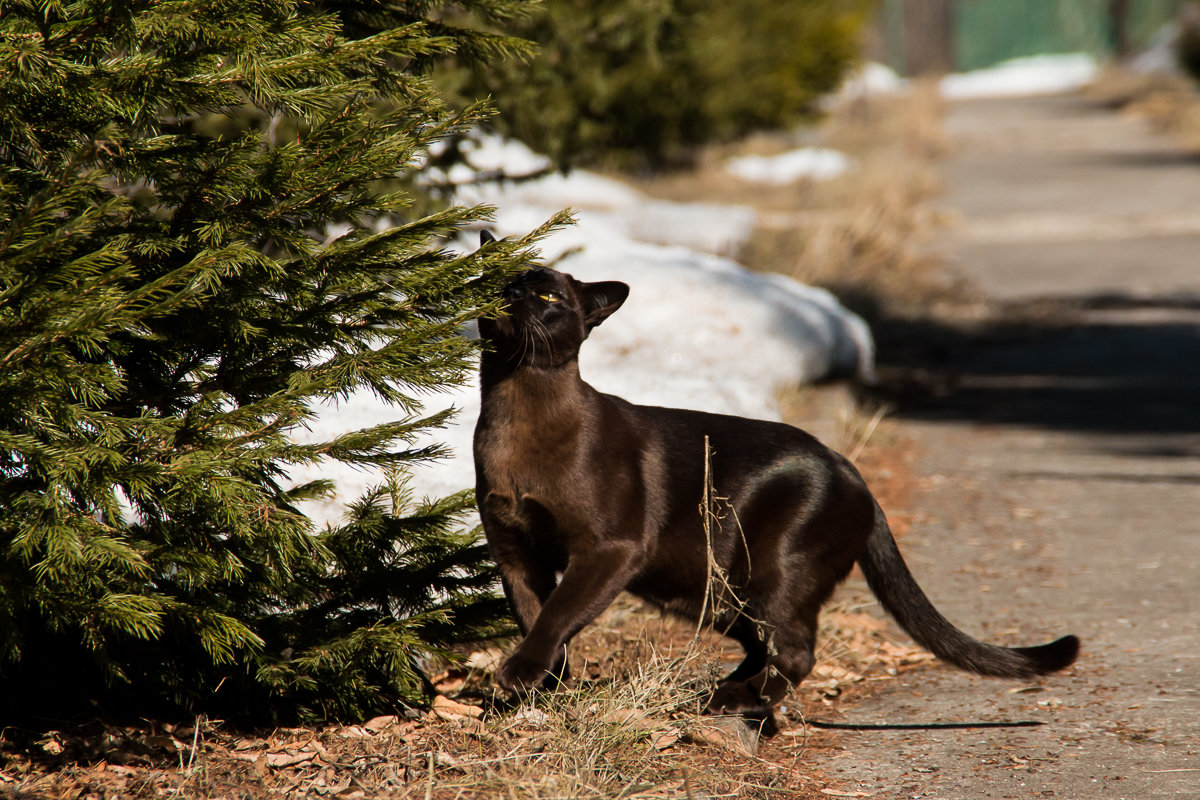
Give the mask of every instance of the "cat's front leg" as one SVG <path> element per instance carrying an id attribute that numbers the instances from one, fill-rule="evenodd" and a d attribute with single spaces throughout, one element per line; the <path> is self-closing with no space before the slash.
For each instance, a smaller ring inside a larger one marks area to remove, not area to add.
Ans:
<path id="1" fill-rule="evenodd" d="M 548 664 L 541 658 L 529 656 L 517 650 L 503 662 L 496 674 L 497 682 L 503 687 L 519 694 L 524 694 L 532 689 L 541 688 L 554 689 L 564 684 L 569 678 L 569 670 L 566 655 L 566 645 L 559 650 L 558 657 Z"/>
<path id="2" fill-rule="evenodd" d="M 555 576 L 553 570 L 531 573 L 526 570 L 513 570 L 502 575 L 502 586 L 523 635 L 527 635 L 532 628 L 545 600 L 549 597 L 555 585 Z M 529 688 L 542 685 L 553 688 L 568 681 L 571 675 L 564 646 L 548 671 L 539 663 L 530 663 L 524 667 L 506 662 L 497 673 L 497 678 L 501 685 L 510 688 L 525 687 Z"/>
<path id="3" fill-rule="evenodd" d="M 550 594 L 523 640 L 497 673 L 497 678 L 503 687 L 516 691 L 524 691 L 554 680 L 556 664 L 565 664 L 566 647 L 576 633 L 600 614 L 627 585 L 635 572 L 643 551 L 640 545 L 627 541 L 617 541 L 573 554 L 559 584 Z"/>
<path id="4" fill-rule="evenodd" d="M 530 545 L 528 535 L 519 528 L 504 524 L 493 515 L 485 513 L 482 517 L 492 555 L 500 569 L 502 587 L 522 635 L 528 635 L 533 628 L 544 604 L 556 587 L 556 568 Z M 553 687 L 568 680 L 570 676 L 564 648 L 549 667 L 538 663 L 522 667 L 503 665 L 497 674 L 498 681 L 507 688 L 533 688 L 544 684 Z"/>

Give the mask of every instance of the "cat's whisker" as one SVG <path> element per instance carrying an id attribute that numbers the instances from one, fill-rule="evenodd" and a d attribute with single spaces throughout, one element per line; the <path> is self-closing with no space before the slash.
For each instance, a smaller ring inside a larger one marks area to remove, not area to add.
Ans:
<path id="1" fill-rule="evenodd" d="M 535 333 L 531 327 L 524 327 L 522 331 L 521 361 L 525 361 L 532 360 L 532 357 L 535 353 Z"/>
<path id="2" fill-rule="evenodd" d="M 535 332 L 544 344 L 552 361 L 557 363 L 557 355 L 556 348 L 548 330 L 544 323 L 539 320 L 534 328 Z"/>

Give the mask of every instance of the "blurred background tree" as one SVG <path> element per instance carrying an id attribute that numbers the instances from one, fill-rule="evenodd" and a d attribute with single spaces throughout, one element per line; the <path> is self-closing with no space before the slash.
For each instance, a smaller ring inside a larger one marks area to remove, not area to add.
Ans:
<path id="1" fill-rule="evenodd" d="M 1200 0 L 1194 0 L 1180 9 L 1178 17 L 1179 31 L 1176 43 L 1177 56 L 1180 64 L 1186 72 L 1194 78 L 1200 81 Z"/>
<path id="2" fill-rule="evenodd" d="M 465 83 L 460 71 L 442 76 L 446 83 L 471 96 L 490 93 L 500 114 L 491 122 L 498 130 L 553 158 L 562 167 L 603 162 L 634 168 L 660 168 L 684 160 L 697 145 L 729 140 L 756 130 L 788 127 L 813 114 L 815 99 L 836 87 L 847 68 L 861 55 L 861 34 L 873 11 L 874 0 L 804 0 L 800 2 L 681 0 L 620 0 L 595 4 L 582 0 L 545 0 L 543 11 L 517 21 L 511 30 L 539 44 L 538 52 L 528 63 L 510 60 L 476 70 Z"/>
<path id="3" fill-rule="evenodd" d="M 450 54 L 470 63 L 528 51 L 519 40 L 488 33 L 521 9 L 507 0 L 409 4 L 234 0 L 135 0 L 125 3 L 0 0 L 0 691 L 2 716 L 196 711 L 255 719 L 365 714 L 425 695 L 421 663 L 450 646 L 508 630 L 485 550 L 463 526 L 469 495 L 415 504 L 403 492 L 405 469 L 438 453 L 412 445 L 414 435 L 443 421 L 420 413 L 423 391 L 464 379 L 476 349 L 459 328 L 491 307 L 500 283 L 525 265 L 535 235 L 456 257 L 443 244 L 487 211 L 457 207 L 420 214 L 412 180 L 430 144 L 480 123 L 479 107 L 452 112 L 423 74 Z M 330 491 L 327 481 L 293 487 L 288 468 L 327 459 L 386 468 L 391 478 L 350 508 L 345 525 L 317 532 L 296 503 Z M 396 405 L 396 422 L 308 445 L 294 442 L 319 402 L 365 388 Z"/>

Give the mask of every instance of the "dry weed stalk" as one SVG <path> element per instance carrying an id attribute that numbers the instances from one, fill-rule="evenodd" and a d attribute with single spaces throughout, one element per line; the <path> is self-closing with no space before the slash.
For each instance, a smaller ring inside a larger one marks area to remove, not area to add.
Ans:
<path id="1" fill-rule="evenodd" d="M 893 409 L 892 404 L 881 404 L 868 415 L 866 408 L 860 405 L 856 405 L 849 407 L 843 407 L 842 424 L 848 444 L 844 451 L 851 462 L 857 462 L 883 420 Z"/>
<path id="2" fill-rule="evenodd" d="M 704 476 L 704 488 L 699 511 L 705 536 L 706 560 L 705 593 L 697 619 L 697 626 L 691 646 L 696 645 L 705 626 L 724 622 L 722 636 L 738 618 L 745 617 L 746 602 L 738 597 L 731 583 L 726 569 L 720 565 L 715 553 L 714 542 L 715 533 L 723 529 L 722 521 L 731 517 L 746 558 L 747 570 L 753 569 L 749 546 L 735 508 L 728 502 L 728 498 L 718 495 L 712 479 L 711 459 L 712 453 L 709 437 L 705 435 Z M 761 631 L 766 630 L 761 620 L 751 619 Z"/>

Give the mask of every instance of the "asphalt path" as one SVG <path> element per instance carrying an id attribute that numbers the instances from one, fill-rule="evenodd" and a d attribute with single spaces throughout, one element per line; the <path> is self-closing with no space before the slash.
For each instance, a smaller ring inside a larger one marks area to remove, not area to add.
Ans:
<path id="1" fill-rule="evenodd" d="M 850 792 L 877 798 L 1200 798 L 1200 159 L 1133 119 L 1073 96 L 964 102 L 950 107 L 946 123 L 954 150 L 944 165 L 944 208 L 956 218 L 940 243 L 959 270 L 1006 310 L 1012 321 L 979 331 L 926 330 L 921 337 L 942 343 L 908 364 L 912 349 L 881 347 L 885 370 L 920 369 L 938 389 L 899 396 L 894 419 L 918 442 L 915 525 L 900 544 L 918 580 L 942 612 L 973 635 L 1007 644 L 1034 644 L 1071 631 L 1084 641 L 1080 662 L 1065 673 L 1025 683 L 981 678 L 943 667 L 916 670 L 843 712 L 849 723 L 898 723 L 1038 720 L 1042 727 L 837 732 L 838 751 L 815 766 Z"/>

